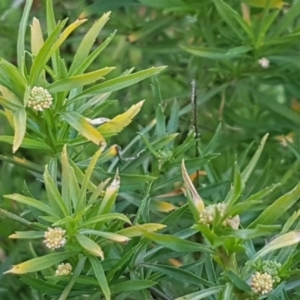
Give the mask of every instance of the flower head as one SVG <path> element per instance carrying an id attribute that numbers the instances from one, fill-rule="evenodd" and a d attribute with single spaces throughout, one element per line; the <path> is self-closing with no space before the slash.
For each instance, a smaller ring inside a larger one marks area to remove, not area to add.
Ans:
<path id="1" fill-rule="evenodd" d="M 274 281 L 271 275 L 267 273 L 263 273 L 257 272 L 251 276 L 251 290 L 257 294 L 264 295 L 272 291 L 273 289 L 273 285 Z"/>
<path id="2" fill-rule="evenodd" d="M 28 107 L 32 107 L 34 110 L 41 111 L 50 107 L 52 103 L 53 98 L 49 92 L 48 91 L 48 90 L 41 87 L 33 87 L 30 93 L 30 95 L 27 104 Z"/>
<path id="3" fill-rule="evenodd" d="M 66 240 L 64 236 L 66 232 L 66 231 L 61 228 L 57 227 L 55 228 L 47 228 L 49 229 L 45 232 L 44 237 L 45 238 L 43 243 L 45 244 L 47 248 L 54 250 L 62 247 L 66 244 Z"/>
<path id="4" fill-rule="evenodd" d="M 258 60 L 259 65 L 263 68 L 268 68 L 270 64 L 270 61 L 266 58 L 264 57 Z"/>
<path id="5" fill-rule="evenodd" d="M 55 276 L 58 276 L 67 275 L 71 274 L 72 270 L 72 267 L 70 263 L 63 263 L 59 265 L 58 266 L 56 272 L 55 271 Z"/>

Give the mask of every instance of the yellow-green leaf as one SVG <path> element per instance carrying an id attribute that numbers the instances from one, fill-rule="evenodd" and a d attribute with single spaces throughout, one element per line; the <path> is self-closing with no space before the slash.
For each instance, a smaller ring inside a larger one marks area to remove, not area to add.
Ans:
<path id="1" fill-rule="evenodd" d="M 86 138 L 91 141 L 97 145 L 101 146 L 105 146 L 106 144 L 105 140 L 101 133 L 96 129 L 82 116 L 76 112 L 67 112 L 62 114 L 63 119 L 67 122 L 75 129 L 80 133 Z"/>
<path id="2" fill-rule="evenodd" d="M 67 251 L 63 252 L 55 253 L 36 258 L 27 261 L 20 264 L 14 266 L 9 270 L 4 273 L 23 274 L 39 271 L 48 268 L 53 265 L 57 264 L 76 254 L 76 252 L 72 251 Z"/>
<path id="3" fill-rule="evenodd" d="M 135 225 L 118 231 L 117 233 L 128 237 L 131 238 L 131 237 L 142 236 L 145 231 L 148 232 L 153 232 L 161 229 L 166 227 L 166 225 L 155 223 L 150 223 L 146 224 L 140 225 Z"/>
<path id="4" fill-rule="evenodd" d="M 273 251 L 296 244 L 300 242 L 300 231 L 293 231 L 288 233 L 287 233 L 280 236 L 276 238 L 269 243 L 258 252 L 256 254 L 251 260 L 254 261 Z"/>
<path id="5" fill-rule="evenodd" d="M 23 231 L 25 232 L 16 231 L 16 232 L 10 235 L 9 238 L 12 239 L 32 239 L 43 238 L 44 236 L 44 231 Z"/>
<path id="6" fill-rule="evenodd" d="M 183 178 L 184 182 L 184 189 L 188 202 L 190 208 L 194 216 L 195 221 L 198 221 L 199 219 L 200 214 L 205 208 L 204 202 L 197 192 L 197 191 L 194 186 L 187 171 L 185 167 L 184 161 L 182 161 L 181 168 Z"/>
<path id="7" fill-rule="evenodd" d="M 128 242 L 131 239 L 127 237 L 116 233 L 111 232 L 107 232 L 96 230 L 94 230 L 84 229 L 79 232 L 80 234 L 89 235 L 94 235 L 98 236 L 111 240 L 122 243 Z"/>
<path id="8" fill-rule="evenodd" d="M 103 79 L 105 78 L 101 76 L 103 76 L 111 72 L 111 71 L 115 69 L 114 67 L 106 67 L 96 71 L 90 72 L 86 74 L 79 75 L 66 78 L 57 81 L 49 85 L 47 88 L 50 93 L 54 93 L 64 91 L 68 91 L 74 88 L 80 87 L 86 85 L 96 82 L 98 80 Z"/>
<path id="9" fill-rule="evenodd" d="M 40 23 L 38 19 L 34 17 L 33 20 L 31 27 L 31 50 L 33 55 L 36 56 L 42 47 L 44 43 L 43 35 Z"/>
<path id="10" fill-rule="evenodd" d="M 86 250 L 90 253 L 101 258 L 102 259 L 104 259 L 104 254 L 100 246 L 95 242 L 89 238 L 81 234 L 77 234 L 76 237 L 80 245 Z"/>
<path id="11" fill-rule="evenodd" d="M 151 207 L 158 211 L 163 212 L 169 212 L 177 208 L 176 206 L 175 206 L 171 203 L 163 201 L 157 201 L 153 200 L 151 203 Z"/>
<path id="12" fill-rule="evenodd" d="M 141 108 L 144 102 L 144 100 L 133 105 L 124 113 L 117 116 L 111 120 L 102 125 L 98 127 L 98 131 L 106 137 L 108 137 L 114 135 L 118 133 L 131 123 L 133 118 L 137 115 Z"/>
<path id="13" fill-rule="evenodd" d="M 80 44 L 77 50 L 70 68 L 69 74 L 73 74 L 74 72 L 88 56 L 89 53 L 95 41 L 99 34 L 99 33 L 107 22 L 109 20 L 110 12 L 103 14 L 103 16 L 93 24 L 93 25 L 88 31 L 85 35 Z"/>
<path id="14" fill-rule="evenodd" d="M 4 197 L 11 200 L 16 201 L 23 204 L 33 207 L 41 211 L 45 212 L 50 215 L 55 216 L 55 217 L 58 216 L 54 210 L 52 208 L 41 201 L 15 193 L 16 194 L 5 195 Z"/>
<path id="15" fill-rule="evenodd" d="M 18 149 L 22 143 L 23 140 L 25 136 L 26 130 L 26 112 L 24 108 L 18 110 L 13 114 L 14 126 L 15 132 L 13 146 L 13 153 L 15 153 Z"/>
<path id="16" fill-rule="evenodd" d="M 120 178 L 118 172 L 117 172 L 112 182 L 107 188 L 104 196 L 101 202 L 98 214 L 104 214 L 109 213 L 114 205 L 119 189 L 120 185 Z"/>
<path id="17" fill-rule="evenodd" d="M 265 8 L 263 7 L 277 8 L 281 8 L 285 5 L 287 4 L 287 3 L 281 0 L 243 0 L 243 2 L 251 6 L 256 7 Z"/>

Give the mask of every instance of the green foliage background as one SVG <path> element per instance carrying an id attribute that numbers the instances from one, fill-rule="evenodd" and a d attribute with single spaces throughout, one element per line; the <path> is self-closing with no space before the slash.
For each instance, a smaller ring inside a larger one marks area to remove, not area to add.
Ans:
<path id="1" fill-rule="evenodd" d="M 157 77 L 168 124 L 178 123 L 178 135 L 173 146 L 176 150 L 188 136 L 191 117 L 191 80 L 196 79 L 198 107 L 197 113 L 200 138 L 200 149 L 206 149 L 213 137 L 218 137 L 208 153 L 221 153 L 203 168 L 208 175 L 200 178 L 201 186 L 197 189 L 207 203 L 223 201 L 232 180 L 232 166 L 237 159 L 241 169 L 245 167 L 254 153 L 263 135 L 269 132 L 269 138 L 261 158 L 246 187 L 245 196 L 252 194 L 266 186 L 276 183 L 282 184 L 265 201 L 260 208 L 268 206 L 272 201 L 293 188 L 299 181 L 300 147 L 299 138 L 300 111 L 298 101 L 300 93 L 299 73 L 300 27 L 300 1 L 290 1 L 286 7 L 279 9 L 248 6 L 251 13 L 251 26 L 243 20 L 243 3 L 237 0 L 160 0 L 60 1 L 54 0 L 54 7 L 57 19 L 68 17 L 71 22 L 79 17 L 86 17 L 90 20 L 74 33 L 62 49 L 67 64 L 70 64 L 79 43 L 86 31 L 104 12 L 112 11 L 111 19 L 95 43 L 99 44 L 117 29 L 115 38 L 89 71 L 109 66 L 115 66 L 114 76 L 120 75 L 123 71 L 134 66 L 137 71 L 154 66 L 168 65 L 167 69 Z M 125 150 L 133 139 L 159 115 L 156 96 L 150 85 L 151 80 L 146 80 L 127 89 L 116 92 L 111 99 L 118 99 L 110 104 L 105 111 L 108 118 L 123 112 L 141 99 L 147 99 L 141 112 L 123 132 L 109 140 L 109 145 L 118 144 Z M 42 299 L 15 277 L 1 275 L 11 264 L 29 259 L 37 250 L 32 245 L 6 238 L 21 227 L 11 220 L 0 218 L 0 299 Z M 36 174 L 9 162 L 4 158 L 11 157 L 11 145 L 0 143 L 0 207 L 18 214 L 24 210 L 16 204 L 3 200 L 3 195 L 23 192 L 28 189 L 34 194 L 44 194 L 43 186 L 36 178 Z M 4 0 L 0 4 L 0 56 L 15 64 L 17 33 L 24 2 Z M 158 181 L 154 196 L 172 191 L 175 185 L 167 180 L 175 175 L 167 170 L 164 177 Z M 188 293 L 196 289 L 188 287 L 188 282 L 180 282 L 176 291 L 164 278 L 162 286 L 173 298 L 184 290 Z M 41 165 L 46 163 L 47 157 L 32 155 L 30 151 L 22 149 L 15 155 Z M 44 1 L 35 1 L 31 16 L 36 16 L 45 27 Z M 184 214 L 180 223 L 171 225 L 171 233 L 187 228 L 192 222 L 190 214 Z M 128 167 L 128 173 L 158 175 L 159 170 L 151 170 L 148 166 Z M 0 135 L 13 133 L 1 110 L 0 115 Z M 134 146 L 128 147 L 124 155 L 129 157 L 146 147 L 140 139 Z M 128 213 L 135 213 L 139 204 L 133 201 L 129 204 L 122 200 L 118 205 Z M 293 132 L 293 142 L 284 147 L 278 140 L 278 136 L 287 135 Z M 128 185 L 124 190 L 137 194 L 141 200 L 143 188 L 138 187 Z M 85 154 L 77 160 L 83 162 L 95 151 L 93 147 L 88 147 Z M 262 68 L 258 62 L 263 56 L 270 61 L 270 68 Z M 280 221 L 283 225 L 293 211 L 297 209 L 297 204 L 292 211 L 286 211 L 281 217 Z M 187 159 L 195 157 L 194 144 L 183 156 Z M 244 221 L 249 223 L 258 214 L 254 211 L 244 216 Z M 152 218 L 159 223 L 167 215 L 154 212 Z M 180 196 L 168 199 L 174 206 L 182 202 L 184 198 Z M 156 138 L 157 132 L 153 128 L 146 136 L 151 142 Z M 104 167 L 113 171 L 120 162 L 113 163 L 105 162 Z M 186 264 L 193 263 L 190 256 L 181 255 L 180 259 Z M 178 107 L 178 120 L 171 119 L 173 107 Z M 27 46 L 31 42 L 27 36 Z M 178 278 L 173 280 L 178 284 Z"/>

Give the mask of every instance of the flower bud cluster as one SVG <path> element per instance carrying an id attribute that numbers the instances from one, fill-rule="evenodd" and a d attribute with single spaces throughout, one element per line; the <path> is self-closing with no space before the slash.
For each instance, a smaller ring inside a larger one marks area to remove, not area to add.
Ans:
<path id="1" fill-rule="evenodd" d="M 218 204 L 214 204 L 206 206 L 203 212 L 201 212 L 200 217 L 200 223 L 207 226 L 212 225 L 217 215 L 219 215 L 219 217 L 224 218 L 225 215 L 227 211 L 227 204 L 225 203 L 216 203 Z M 227 226 L 228 226 L 234 229 L 238 229 L 239 223 L 239 216 L 234 216 L 236 217 L 229 217 L 222 222 L 222 226 L 226 227 Z"/>
<path id="2" fill-rule="evenodd" d="M 48 228 L 44 235 L 44 244 L 45 244 L 47 248 L 54 250 L 62 247 L 66 244 L 66 240 L 64 236 L 66 232 L 66 231 L 61 228 L 57 227 L 55 228 Z"/>
<path id="3" fill-rule="evenodd" d="M 273 290 L 273 281 L 274 283 L 272 276 L 267 273 L 263 273 L 257 272 L 251 276 L 251 288 L 256 294 L 260 294 L 263 295 L 267 294 Z"/>
<path id="4" fill-rule="evenodd" d="M 72 270 L 72 267 L 70 263 L 64 263 L 60 264 L 57 268 L 56 273 L 55 271 L 55 276 L 60 276 L 67 275 L 71 274 Z"/>
<path id="5" fill-rule="evenodd" d="M 48 92 L 48 90 L 41 87 L 33 87 L 30 94 L 27 104 L 28 107 L 32 107 L 33 109 L 38 111 L 42 111 L 45 109 L 49 108 L 52 104 L 53 99 L 52 95 Z"/>
<path id="6" fill-rule="evenodd" d="M 267 294 L 272 291 L 277 284 L 280 283 L 281 280 L 279 276 L 279 271 L 281 267 L 281 264 L 275 261 L 267 260 L 266 261 L 262 261 L 259 267 L 260 271 L 255 273 L 251 276 L 251 288 L 253 292 L 260 295 L 264 295 Z"/>

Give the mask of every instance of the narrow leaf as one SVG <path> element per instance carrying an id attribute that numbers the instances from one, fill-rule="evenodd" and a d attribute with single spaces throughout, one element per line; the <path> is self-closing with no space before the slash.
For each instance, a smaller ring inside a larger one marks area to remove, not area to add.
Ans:
<path id="1" fill-rule="evenodd" d="M 110 290 L 106 277 L 101 263 L 97 258 L 93 257 L 89 257 L 89 259 L 92 265 L 94 273 L 96 277 L 100 287 L 104 295 L 106 300 L 110 300 L 111 298 L 110 294 L 111 296 Z"/>
<path id="2" fill-rule="evenodd" d="M 66 112 L 62 114 L 63 119 L 86 138 L 91 141 L 97 145 L 102 146 L 106 145 L 106 143 L 103 137 L 100 132 L 95 129 L 85 118 L 76 112 Z"/>
<path id="3" fill-rule="evenodd" d="M 57 217 L 57 215 L 55 211 L 50 207 L 42 202 L 29 197 L 24 196 L 19 194 L 12 194 L 10 195 L 5 195 L 4 197 L 11 200 L 16 201 L 23 204 L 33 207 L 37 209 L 53 216 Z"/>
<path id="4" fill-rule="evenodd" d="M 25 136 L 26 130 L 26 116 L 27 118 L 26 112 L 24 108 L 21 109 L 16 111 L 13 116 L 15 133 L 14 137 L 13 148 L 13 153 L 15 153 L 18 149 L 22 143 Z"/>
<path id="5" fill-rule="evenodd" d="M 55 253 L 32 259 L 22 263 L 14 266 L 9 270 L 4 273 L 23 274 L 43 270 L 52 266 L 53 265 L 57 264 L 76 254 L 76 252 L 72 251 L 65 251 L 63 252 Z"/>
<path id="6" fill-rule="evenodd" d="M 279 218 L 291 207 L 299 200 L 300 196 L 300 182 L 294 189 L 279 198 L 265 209 L 258 217 L 256 220 L 249 225 L 249 228 L 252 228 L 259 224 L 272 224 Z"/>
<path id="7" fill-rule="evenodd" d="M 104 255 L 102 250 L 100 246 L 92 240 L 89 238 L 81 234 L 76 234 L 76 237 L 80 245 L 86 250 L 90 253 L 101 258 L 102 259 L 104 259 Z"/>

